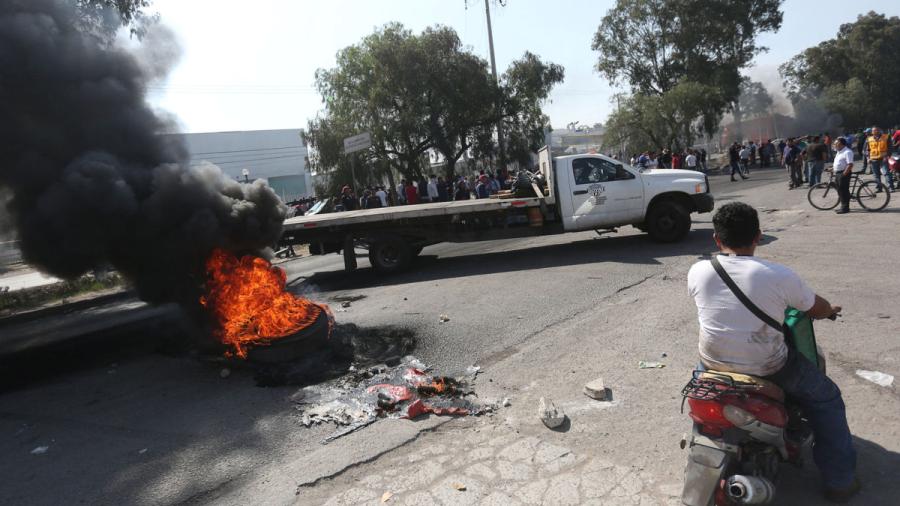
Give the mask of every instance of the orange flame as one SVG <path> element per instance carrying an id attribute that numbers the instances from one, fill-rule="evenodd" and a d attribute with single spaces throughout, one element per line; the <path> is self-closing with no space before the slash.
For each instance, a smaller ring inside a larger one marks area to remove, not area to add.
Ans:
<path id="1" fill-rule="evenodd" d="M 212 252 L 206 263 L 207 276 L 205 297 L 201 297 L 200 303 L 212 312 L 217 322 L 216 336 L 231 349 L 225 355 L 246 358 L 249 348 L 260 345 L 266 345 L 277 339 L 294 333 L 313 324 L 325 308 L 303 298 L 295 296 L 285 290 L 286 278 L 284 270 L 273 266 L 263 258 L 249 255 L 240 258 L 219 248 Z"/>

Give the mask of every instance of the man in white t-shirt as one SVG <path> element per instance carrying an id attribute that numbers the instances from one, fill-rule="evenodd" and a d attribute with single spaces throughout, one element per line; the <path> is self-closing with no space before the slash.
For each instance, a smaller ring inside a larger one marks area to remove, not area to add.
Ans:
<path id="1" fill-rule="evenodd" d="M 841 206 L 836 212 L 838 214 L 844 214 L 849 213 L 850 196 L 850 185 L 852 176 L 853 162 L 854 158 L 852 150 L 848 147 L 844 138 L 838 137 L 833 144 L 837 153 L 834 160 L 832 169 L 837 180 L 838 190 L 840 196 Z"/>
<path id="2" fill-rule="evenodd" d="M 379 199 L 381 202 L 382 207 L 388 207 L 387 194 L 384 189 L 383 187 L 379 186 L 376 191 L 375 194 Z"/>
<path id="3" fill-rule="evenodd" d="M 692 149 L 691 149 L 685 159 L 685 165 L 686 169 L 691 170 L 697 170 L 697 157 Z"/>
<path id="4" fill-rule="evenodd" d="M 763 377 L 777 384 L 802 407 L 809 419 L 815 436 L 814 458 L 826 484 L 826 497 L 833 500 L 847 499 L 859 490 L 859 483 L 855 475 L 856 456 L 846 419 L 845 408 L 839 388 L 829 378 L 807 359 L 786 345 L 783 334 L 760 319 L 742 304 L 717 273 L 710 261 L 700 261 L 692 266 L 688 274 L 688 288 L 697 306 L 700 330 L 699 350 L 701 362 L 708 369 L 748 374 Z M 718 261 L 748 299 L 775 321 L 783 321 L 786 308 L 792 307 L 805 312 L 812 318 L 821 319 L 837 314 L 841 309 L 819 296 L 795 273 L 788 267 L 752 256 L 761 238 L 758 215 L 755 209 L 744 203 L 734 202 L 722 206 L 713 217 L 714 237 L 720 252 Z"/>

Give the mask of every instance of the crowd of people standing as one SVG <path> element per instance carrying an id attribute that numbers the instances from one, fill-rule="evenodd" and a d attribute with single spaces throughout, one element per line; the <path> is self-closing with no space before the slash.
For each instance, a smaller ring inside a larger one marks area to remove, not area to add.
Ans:
<path id="1" fill-rule="evenodd" d="M 637 167 L 643 169 L 653 169 L 657 168 L 672 169 L 682 169 L 706 172 L 708 170 L 707 161 L 707 151 L 702 148 L 696 149 L 690 148 L 682 150 L 672 150 L 665 148 L 658 152 L 651 150 L 633 154 L 629 162 L 631 166 Z"/>
<path id="2" fill-rule="evenodd" d="M 364 189 L 361 196 L 358 196 L 348 184 L 343 187 L 340 195 L 333 197 L 334 211 L 346 211 L 425 203 L 454 201 L 487 198 L 501 191 L 510 189 L 515 185 L 516 175 L 507 171 L 489 172 L 482 170 L 478 174 L 467 177 L 460 175 L 449 179 L 433 175 L 416 179 L 402 179 L 395 189 L 382 186 L 370 186 Z"/>

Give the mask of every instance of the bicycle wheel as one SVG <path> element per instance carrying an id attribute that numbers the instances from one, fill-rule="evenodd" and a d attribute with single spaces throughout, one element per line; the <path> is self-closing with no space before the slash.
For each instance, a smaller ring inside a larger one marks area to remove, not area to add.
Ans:
<path id="1" fill-rule="evenodd" d="M 830 210 L 835 208 L 839 203 L 840 199 L 838 189 L 835 184 L 823 182 L 811 187 L 808 192 L 808 200 L 813 207 L 820 210 Z"/>
<path id="2" fill-rule="evenodd" d="M 870 212 L 879 211 L 885 208 L 888 204 L 890 200 L 890 193 L 887 189 L 886 184 L 882 192 L 877 192 L 878 184 L 874 181 L 865 181 L 860 184 L 856 193 L 856 200 L 863 208 Z"/>

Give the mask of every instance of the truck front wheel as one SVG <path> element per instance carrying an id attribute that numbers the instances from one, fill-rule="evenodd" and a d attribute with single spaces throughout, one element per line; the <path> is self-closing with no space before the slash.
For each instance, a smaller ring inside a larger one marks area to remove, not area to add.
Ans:
<path id="1" fill-rule="evenodd" d="M 400 236 L 380 236 L 369 244 L 369 259 L 372 266 L 376 271 L 383 273 L 391 273 L 399 271 L 407 267 L 412 259 L 412 250 L 407 242 Z"/>
<path id="2" fill-rule="evenodd" d="M 648 233 L 654 241 L 666 243 L 675 242 L 679 241 L 685 237 L 690 230 L 691 224 L 690 214 L 683 205 L 671 200 L 655 203 L 649 211 L 645 225 Z"/>

